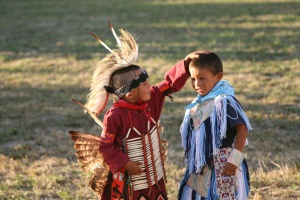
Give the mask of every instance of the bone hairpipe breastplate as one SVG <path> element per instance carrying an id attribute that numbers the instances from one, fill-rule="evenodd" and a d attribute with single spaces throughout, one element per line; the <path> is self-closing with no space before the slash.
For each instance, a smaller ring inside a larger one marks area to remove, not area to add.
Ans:
<path id="1" fill-rule="evenodd" d="M 147 132 L 148 133 L 142 134 L 134 127 L 129 128 L 126 137 L 124 141 L 125 143 L 126 153 L 131 161 L 137 161 L 142 162 L 141 168 L 145 171 L 139 175 L 135 175 L 130 177 L 132 188 L 134 191 L 143 189 L 150 188 L 149 196 L 151 192 L 151 186 L 156 184 L 159 189 L 158 181 L 162 178 L 166 178 L 165 173 L 161 145 L 159 128 L 157 123 L 151 118 L 152 122 L 156 125 L 150 129 L 150 121 L 148 121 Z M 132 131 L 136 132 L 140 136 L 134 138 L 128 139 Z"/>

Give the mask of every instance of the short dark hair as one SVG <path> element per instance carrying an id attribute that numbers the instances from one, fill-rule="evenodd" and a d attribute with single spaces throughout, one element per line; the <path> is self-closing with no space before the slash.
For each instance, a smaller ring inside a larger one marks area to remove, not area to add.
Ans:
<path id="1" fill-rule="evenodd" d="M 223 65 L 221 60 L 218 55 L 213 52 L 205 50 L 206 51 L 201 51 L 198 58 L 194 59 L 190 62 L 189 67 L 200 68 L 204 68 L 208 69 L 215 75 L 219 73 L 219 72 L 223 72 Z"/>
<path id="2" fill-rule="evenodd" d="M 110 84 L 113 89 L 116 90 L 133 80 L 132 76 L 126 76 L 126 72 L 127 74 L 128 72 L 140 69 L 140 66 L 136 65 L 129 65 L 128 67 L 122 68 L 117 70 L 112 74 Z"/>

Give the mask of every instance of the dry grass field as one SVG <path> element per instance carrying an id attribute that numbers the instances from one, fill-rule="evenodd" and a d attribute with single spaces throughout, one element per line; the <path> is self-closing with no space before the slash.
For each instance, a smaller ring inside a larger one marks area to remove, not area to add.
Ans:
<path id="1" fill-rule="evenodd" d="M 140 53 L 138 64 L 147 70 L 152 84 L 158 83 L 167 69 L 193 51 L 201 49 L 208 49 L 217 53 L 223 60 L 225 76 L 235 87 L 236 94 L 248 116 L 254 129 L 249 135 L 249 144 L 244 150 L 249 165 L 251 177 L 251 200 L 283 200 L 300 199 L 300 24 L 300 2 L 296 0 L 210 0 L 159 0 L 145 1 L 133 0 L 126 2 L 121 0 L 99 1 L 88 0 L 82 1 L 63 0 L 59 1 L 31 0 L 23 1 L 19 0 L 9 1 L 1 0 L 0 6 L 0 199 L 61 199 L 65 200 L 82 199 L 98 199 L 88 187 L 89 176 L 80 171 L 68 130 L 75 130 L 87 133 L 100 134 L 101 128 L 87 115 L 83 113 L 81 108 L 73 103 L 70 98 L 84 102 L 87 95 L 94 63 L 103 57 L 107 52 L 89 35 L 89 31 L 94 32 L 110 46 L 114 46 L 115 42 L 107 24 L 110 20 L 116 29 L 125 28 L 139 37 Z M 169 141 L 167 168 L 169 200 L 176 199 L 178 186 L 184 171 L 183 152 L 180 135 L 178 130 L 184 113 L 183 109 L 196 95 L 188 82 L 181 92 L 174 94 L 174 103 L 167 98 L 161 119 L 164 129 L 163 138 Z"/>

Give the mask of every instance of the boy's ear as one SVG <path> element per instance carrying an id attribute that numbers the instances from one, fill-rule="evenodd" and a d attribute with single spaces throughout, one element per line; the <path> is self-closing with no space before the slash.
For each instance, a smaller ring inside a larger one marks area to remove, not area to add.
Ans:
<path id="1" fill-rule="evenodd" d="M 219 72 L 217 75 L 218 80 L 221 80 L 223 77 L 223 72 Z"/>
<path id="2" fill-rule="evenodd" d="M 132 99 L 133 97 L 133 93 L 131 92 L 127 92 L 129 93 L 126 93 L 125 97 L 129 99 Z"/>

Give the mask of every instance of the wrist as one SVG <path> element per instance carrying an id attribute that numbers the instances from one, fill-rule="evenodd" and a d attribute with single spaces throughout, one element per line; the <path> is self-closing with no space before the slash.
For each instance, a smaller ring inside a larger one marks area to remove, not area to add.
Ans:
<path id="1" fill-rule="evenodd" d="M 130 167 L 130 163 L 131 161 L 129 159 L 124 162 L 125 164 L 121 167 L 123 167 L 127 170 L 128 167 Z"/>
<path id="2" fill-rule="evenodd" d="M 236 166 L 237 167 L 239 167 L 243 161 L 244 160 L 244 156 L 242 152 L 234 148 L 233 148 L 227 161 L 228 162 Z"/>
<path id="3" fill-rule="evenodd" d="M 186 74 L 187 72 L 190 77 L 189 66 L 190 61 L 185 59 L 183 60 L 184 66 L 186 72 Z"/>

